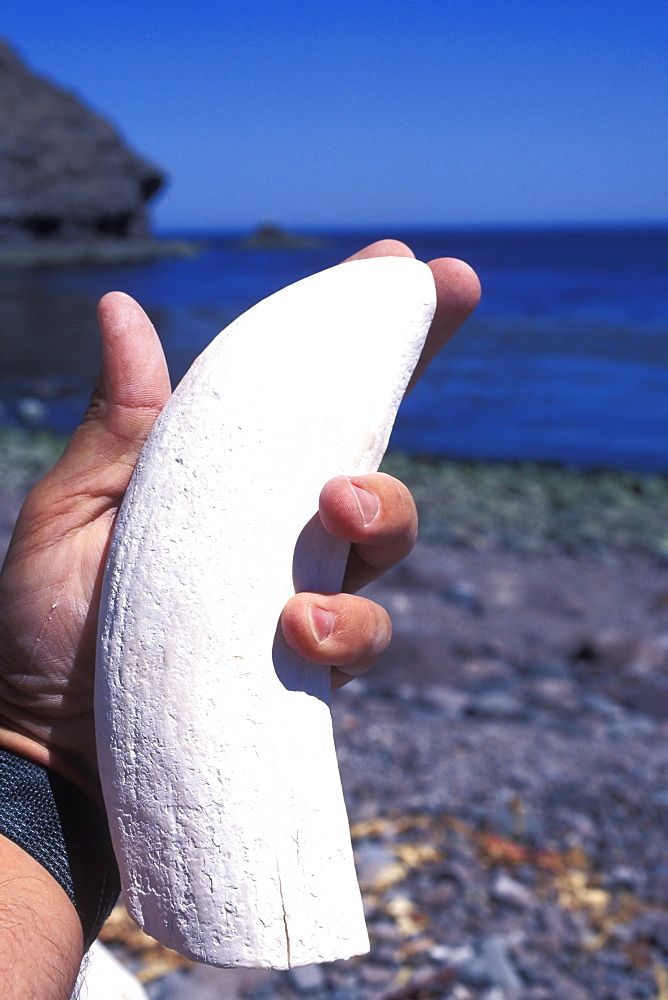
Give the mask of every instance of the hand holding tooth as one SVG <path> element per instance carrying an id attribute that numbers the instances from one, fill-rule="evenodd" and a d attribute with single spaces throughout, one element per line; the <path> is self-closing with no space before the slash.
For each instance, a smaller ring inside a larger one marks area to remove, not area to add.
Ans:
<path id="1" fill-rule="evenodd" d="M 102 597 L 96 711 L 100 773 L 127 905 L 144 930 L 190 957 L 213 964 L 280 968 L 343 958 L 369 950 L 331 732 L 328 666 L 317 667 L 292 651 L 277 624 L 291 591 L 321 595 L 340 592 L 349 546 L 327 532 L 316 512 L 321 484 L 334 476 L 373 473 L 383 455 L 397 408 L 419 358 L 435 311 L 436 293 L 430 269 L 413 259 L 387 257 L 349 262 L 293 285 L 259 304 L 224 331 L 196 361 L 161 414 L 140 457 L 115 528 Z M 333 617 L 326 602 L 308 602 L 307 624 L 332 645 Z"/>
<path id="2" fill-rule="evenodd" d="M 111 529 L 140 450 L 170 391 L 160 344 L 143 312 L 126 296 L 114 292 L 102 301 L 100 312 L 105 361 L 100 383 L 85 419 L 52 472 L 35 488 L 22 510 L 0 581 L 0 744 L 56 769 L 95 796 L 99 794 L 92 714 L 93 663 L 101 571 Z M 413 514 L 401 488 L 394 481 L 354 474 L 354 469 L 343 467 L 344 476 L 327 485 L 320 500 L 321 520 L 332 534 L 353 543 L 345 573 L 344 590 L 353 591 L 402 555 L 414 535 Z M 334 687 L 360 671 L 388 636 L 385 614 L 360 598 L 338 594 L 339 582 L 328 595 L 316 582 L 311 589 L 315 600 L 300 595 L 290 598 L 281 616 L 282 631 L 296 652 L 322 664 L 337 663 L 331 674 Z M 477 301 L 477 281 L 465 264 L 445 260 L 431 264 L 439 296 L 436 316 L 418 367 L 423 366 L 467 316 Z M 379 502 L 379 513 L 365 526 L 357 517 L 345 475 L 358 486 L 368 486 Z M 248 501 L 258 514 L 272 518 L 272 470 L 267 470 L 253 485 Z M 385 242 L 360 253 L 359 258 L 389 254 L 409 257 L 410 252 L 399 244 Z M 321 638 L 330 612 L 334 612 L 335 626 L 327 638 Z M 275 551 L 263 548 L 260 561 L 272 565 Z M 317 507 L 317 492 L 328 473 L 314 487 L 313 501 L 305 517 Z M 331 303 L 321 300 L 313 318 L 328 311 Z M 231 573 L 230 567 L 220 566 L 214 582 Z M 148 673 L 140 679 L 140 686 L 156 682 Z M 347 363 L 354 368 L 358 362 L 354 349 Z"/>

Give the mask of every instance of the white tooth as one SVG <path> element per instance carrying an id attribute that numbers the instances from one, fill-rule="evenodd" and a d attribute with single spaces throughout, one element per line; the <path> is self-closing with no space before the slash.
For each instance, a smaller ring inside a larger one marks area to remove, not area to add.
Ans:
<path id="1" fill-rule="evenodd" d="M 302 532 L 317 509 L 320 489 L 331 476 L 375 471 L 383 454 L 403 391 L 419 356 L 435 307 L 435 286 L 428 266 L 409 258 L 386 257 L 346 263 L 292 285 L 258 304 L 219 335 L 195 363 L 160 416 L 139 460 L 114 532 L 103 590 L 96 695 L 99 758 L 103 789 L 129 911 L 147 932 L 183 954 L 214 965 L 282 968 L 345 958 L 369 950 L 335 753 L 329 707 L 329 670 L 306 662 L 288 649 L 276 627 L 282 607 L 294 590 L 339 591 L 348 547 L 326 535 L 317 518 Z"/>

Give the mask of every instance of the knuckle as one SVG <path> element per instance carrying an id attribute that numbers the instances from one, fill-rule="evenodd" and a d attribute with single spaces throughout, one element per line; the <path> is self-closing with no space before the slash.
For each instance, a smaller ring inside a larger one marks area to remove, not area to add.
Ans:
<path id="1" fill-rule="evenodd" d="M 82 422 L 86 423 L 90 421 L 99 419 L 105 412 L 106 401 L 99 387 L 96 386 L 93 390 L 90 397 L 88 405 L 83 415 Z"/>

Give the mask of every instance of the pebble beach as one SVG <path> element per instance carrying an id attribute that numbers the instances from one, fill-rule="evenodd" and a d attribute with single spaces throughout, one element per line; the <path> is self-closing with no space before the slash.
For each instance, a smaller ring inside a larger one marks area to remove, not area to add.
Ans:
<path id="1" fill-rule="evenodd" d="M 437 998 L 448 1000 L 620 1000 L 668 997 L 668 860 L 663 833 L 668 815 L 668 560 L 664 527 L 668 522 L 668 485 L 663 477 L 600 472 L 588 473 L 537 465 L 426 463 L 393 456 L 386 467 L 412 486 L 421 512 L 422 536 L 411 557 L 366 591 L 392 614 L 395 640 L 386 656 L 366 677 L 333 695 L 333 712 L 340 765 L 372 946 L 369 956 L 278 973 L 193 966 L 143 935 L 118 906 L 102 932 L 102 941 L 142 981 L 150 1000 L 231 1000 L 235 997 L 390 1000 Z M 55 436 L 3 432 L 0 436 L 0 545 L 4 549 L 23 494 L 63 446 Z"/>

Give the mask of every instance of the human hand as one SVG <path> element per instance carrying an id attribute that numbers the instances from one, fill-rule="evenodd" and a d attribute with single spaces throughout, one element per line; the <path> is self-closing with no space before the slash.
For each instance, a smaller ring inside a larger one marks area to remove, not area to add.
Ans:
<path id="1" fill-rule="evenodd" d="M 22 508 L 0 578 L 0 745 L 61 773 L 94 796 L 99 795 L 92 706 L 97 617 L 102 574 L 114 520 L 142 446 L 171 391 L 162 347 L 148 318 L 134 301 L 122 293 L 109 293 L 99 304 L 104 362 L 99 383 L 83 421 L 52 471 L 33 489 Z M 416 515 L 407 490 L 388 476 L 378 475 L 331 480 L 321 495 L 320 514 L 327 530 L 353 543 L 344 584 L 345 591 L 355 590 L 398 561 L 410 550 L 416 534 Z M 299 652 L 318 663 L 334 663 L 333 683 L 336 687 L 368 667 L 389 640 L 389 623 L 384 611 L 369 601 L 346 593 L 339 595 L 298 595 L 287 604 L 281 620 L 287 641 Z M 480 291 L 473 271 L 459 261 L 432 261 L 438 293 L 438 308 L 419 367 L 423 368 L 474 308 Z M 412 255 L 404 245 L 387 240 L 361 251 L 356 257 Z"/>
<path id="2" fill-rule="evenodd" d="M 289 600 L 281 616 L 282 629 L 287 642 L 298 653 L 316 663 L 331 665 L 332 688 L 339 688 L 371 667 L 388 646 L 391 636 L 390 618 L 382 607 L 367 599 L 353 594 L 398 563 L 411 551 L 417 536 L 417 514 L 411 494 L 400 482 L 384 474 L 376 473 L 366 476 L 338 477 L 327 484 L 320 495 L 319 514 L 325 528 L 333 535 L 352 544 L 342 587 L 343 594 L 331 595 L 300 593 Z M 476 275 L 468 265 L 456 259 L 444 258 L 429 262 L 437 292 L 436 311 L 421 356 L 407 388 L 408 393 L 431 361 L 474 310 L 480 297 L 480 286 Z M 406 245 L 392 240 L 384 240 L 364 248 L 348 260 L 382 256 L 415 256 Z"/>

